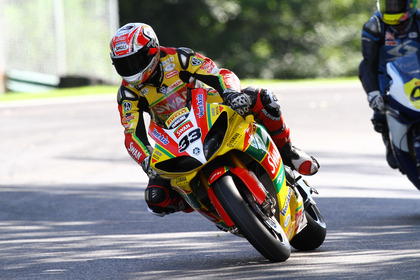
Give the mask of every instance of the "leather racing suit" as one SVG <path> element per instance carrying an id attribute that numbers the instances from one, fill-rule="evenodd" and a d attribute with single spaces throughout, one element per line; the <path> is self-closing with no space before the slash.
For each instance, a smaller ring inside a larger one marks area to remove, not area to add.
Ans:
<path id="1" fill-rule="evenodd" d="M 359 77 L 366 93 L 379 90 L 382 96 L 386 99 L 386 90 L 389 85 L 390 79 L 387 75 L 386 70 L 386 64 L 402 56 L 414 53 L 420 51 L 420 36 L 419 29 L 420 13 L 418 9 L 415 14 L 410 19 L 402 34 L 401 34 L 391 25 L 385 24 L 380 18 L 379 12 L 376 12 L 363 27 L 362 34 L 362 51 L 363 59 L 359 67 Z M 385 121 L 384 115 L 379 112 L 375 112 L 372 120 L 376 131 L 381 132 L 382 127 L 381 123 Z"/>

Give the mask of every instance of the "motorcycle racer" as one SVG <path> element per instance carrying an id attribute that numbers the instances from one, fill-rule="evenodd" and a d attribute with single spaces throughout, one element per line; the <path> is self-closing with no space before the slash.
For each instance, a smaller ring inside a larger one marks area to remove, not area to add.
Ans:
<path id="1" fill-rule="evenodd" d="M 359 77 L 364 89 L 367 94 L 369 105 L 374 111 L 372 119 L 374 130 L 382 134 L 383 141 L 386 147 L 386 159 L 391 168 L 398 168 L 396 160 L 392 152 L 389 136 L 389 130 L 385 118 L 384 109 L 386 98 L 386 93 L 390 80 L 386 71 L 386 64 L 402 56 L 411 54 L 420 50 L 420 38 L 419 34 L 420 22 L 420 12 L 416 8 L 417 0 L 377 0 L 377 6 L 378 10 L 375 13 L 363 27 L 362 34 L 362 51 L 363 59 L 360 64 L 359 69 Z"/>
<path id="2" fill-rule="evenodd" d="M 128 23 L 117 30 L 110 43 L 111 59 L 116 71 L 123 79 L 117 95 L 118 107 L 125 135 L 125 145 L 130 156 L 140 165 L 149 177 L 149 182 L 145 192 L 145 199 L 150 212 L 160 216 L 179 211 L 189 212 L 194 211 L 176 191 L 172 189 L 168 180 L 160 178 L 150 166 L 150 156 L 153 150 L 147 136 L 143 113 L 146 112 L 158 123 L 163 126 L 173 108 L 181 108 L 185 105 L 187 98 L 187 89 L 208 86 L 208 101 L 213 102 L 225 102 L 240 115 L 251 113 L 269 132 L 279 149 L 285 164 L 293 168 L 303 175 L 312 175 L 318 171 L 319 165 L 315 158 L 291 145 L 290 131 L 283 120 L 279 103 L 275 95 L 268 90 L 249 87 L 241 90 L 239 78 L 232 72 L 223 68 L 219 69 L 212 60 L 188 48 L 182 47 L 176 48 L 160 46 L 156 34 L 149 25 L 142 23 Z M 177 95 L 171 95 L 172 92 L 182 93 L 183 99 Z"/>

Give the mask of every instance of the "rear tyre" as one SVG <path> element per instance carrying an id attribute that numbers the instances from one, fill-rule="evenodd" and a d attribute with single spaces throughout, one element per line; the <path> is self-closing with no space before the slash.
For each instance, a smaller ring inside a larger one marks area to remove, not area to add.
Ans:
<path id="1" fill-rule="evenodd" d="M 257 251 L 261 253 L 264 257 L 273 262 L 281 262 L 286 260 L 289 258 L 291 251 L 290 245 L 283 231 L 279 234 L 262 222 L 263 217 L 258 218 L 253 210 L 251 205 L 244 200 L 234 182 L 233 178 L 229 175 L 225 175 L 217 180 L 213 186 L 214 193 L 222 206 L 228 215 L 243 235 L 254 247 Z"/>
<path id="2" fill-rule="evenodd" d="M 298 250 L 305 251 L 313 250 L 317 248 L 324 242 L 326 235 L 326 224 L 321 214 L 316 205 L 310 204 L 304 213 L 306 217 L 307 221 L 307 225 L 303 230 L 293 237 L 290 243 L 292 247 Z"/>

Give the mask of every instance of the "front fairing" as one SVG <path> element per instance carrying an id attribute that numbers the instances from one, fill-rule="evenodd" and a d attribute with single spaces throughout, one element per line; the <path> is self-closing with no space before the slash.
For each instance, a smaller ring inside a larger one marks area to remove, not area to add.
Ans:
<path id="1" fill-rule="evenodd" d="M 390 109 L 394 110 L 402 114 L 402 116 L 408 119 L 416 119 L 420 117 L 420 59 L 419 54 L 415 53 L 413 54 L 404 56 L 387 64 L 387 72 L 391 79 L 391 82 L 388 93 L 388 101 Z"/>
<path id="2" fill-rule="evenodd" d="M 387 98 L 388 106 L 386 111 L 387 121 L 391 134 L 391 138 L 395 147 L 405 152 L 409 151 L 407 139 L 407 134 L 411 127 L 420 121 L 420 59 L 419 54 L 414 53 L 400 58 L 387 64 L 387 70 L 388 74 L 391 78 L 391 83 L 389 89 Z"/>
<path id="3" fill-rule="evenodd" d="M 206 90 L 200 92 L 202 93 L 194 96 L 189 103 L 190 107 L 183 107 L 166 118 L 164 127 L 153 119 L 149 128 L 149 135 L 156 141 L 155 151 L 152 156 L 151 166 L 164 178 L 172 179 L 181 176 L 189 175 L 193 176 L 196 172 L 215 157 L 243 145 L 244 137 L 242 136 L 243 132 L 249 125 L 243 119 L 227 106 L 216 103 L 206 103 Z M 212 134 L 213 138 L 217 136 L 220 143 L 216 143 L 218 147 L 217 151 L 208 152 L 206 149 L 209 141 L 207 137 L 211 128 L 219 124 L 220 128 L 220 135 L 216 135 Z M 233 127 L 243 131 L 236 132 L 226 128 Z M 234 140 L 230 143 L 225 143 L 231 138 L 234 133 Z"/>

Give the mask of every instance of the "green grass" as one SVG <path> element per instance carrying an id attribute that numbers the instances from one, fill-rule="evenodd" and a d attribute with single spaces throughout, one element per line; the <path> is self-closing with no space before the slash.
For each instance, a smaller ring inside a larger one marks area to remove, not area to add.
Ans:
<path id="1" fill-rule="evenodd" d="M 116 94 L 117 90 L 118 90 L 118 86 L 85 86 L 87 87 L 82 87 L 59 89 L 55 89 L 46 91 L 30 93 L 19 92 L 7 93 L 0 96 L 0 102 L 11 101 L 27 100 L 32 99 L 55 98 L 64 97 L 83 96 L 85 95 Z"/>
<path id="2" fill-rule="evenodd" d="M 34 99 L 53 98 L 68 97 L 90 95 L 97 95 L 116 94 L 118 89 L 118 85 L 114 86 L 90 86 L 73 88 L 57 89 L 41 92 L 31 93 L 17 92 L 2 94 L 0 94 L 0 102 L 14 101 Z M 243 87 L 252 85 L 257 86 L 269 87 L 272 86 L 308 84 L 312 85 L 339 84 L 351 82 L 352 83 L 359 80 L 355 77 L 349 77 L 351 78 L 328 79 L 318 79 L 296 80 L 271 80 L 249 79 L 240 80 Z"/>
<path id="3" fill-rule="evenodd" d="M 283 85 L 306 85 L 304 84 L 313 85 L 332 85 L 337 84 L 350 83 L 359 82 L 359 79 L 356 77 L 346 77 L 348 78 L 318 79 L 309 79 L 287 80 L 277 80 L 275 79 L 271 80 L 251 79 L 247 79 L 241 80 L 241 84 L 246 86 L 250 85 L 261 86 L 270 87 L 268 86 Z"/>

